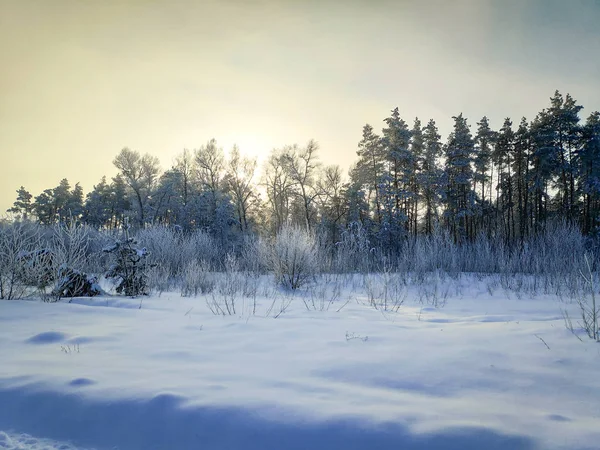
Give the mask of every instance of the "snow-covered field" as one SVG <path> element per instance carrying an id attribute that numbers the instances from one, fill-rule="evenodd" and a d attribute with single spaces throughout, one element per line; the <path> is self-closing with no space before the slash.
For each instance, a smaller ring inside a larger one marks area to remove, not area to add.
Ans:
<path id="1" fill-rule="evenodd" d="M 567 308 L 575 318 L 578 309 L 551 296 L 517 296 L 498 289 L 491 296 L 484 282 L 465 276 L 448 290 L 447 303 L 442 309 L 420 304 L 412 287 L 398 312 L 382 312 L 367 305 L 365 295 L 353 293 L 350 285 L 327 311 L 308 311 L 300 298 L 293 298 L 286 311 L 274 319 L 278 304 L 266 318 L 272 299 L 260 299 L 254 316 L 247 300 L 239 299 L 237 316 L 214 316 L 206 305 L 206 297 L 184 298 L 175 293 L 145 298 L 140 308 L 140 299 L 109 297 L 76 300 L 72 303 L 47 304 L 34 301 L 1 301 L 0 311 L 0 449 L 304 449 L 600 449 L 600 346 L 582 335 L 582 342 L 565 328 L 560 308 Z"/>

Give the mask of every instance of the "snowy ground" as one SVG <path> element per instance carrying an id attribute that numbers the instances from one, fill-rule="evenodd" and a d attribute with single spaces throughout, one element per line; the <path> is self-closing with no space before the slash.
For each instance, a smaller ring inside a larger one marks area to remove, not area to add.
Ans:
<path id="1" fill-rule="evenodd" d="M 346 290 L 328 311 L 308 311 L 297 297 L 279 318 L 263 316 L 273 300 L 262 299 L 254 316 L 240 298 L 240 315 L 215 317 L 206 306 L 205 297 L 183 298 L 178 294 L 166 294 L 141 300 L 119 298 L 76 299 L 73 303 L 47 304 L 31 301 L 0 301 L 0 431 L 0 449 L 248 449 L 252 450 L 291 449 L 600 449 L 600 346 L 582 335 L 583 343 L 565 329 L 560 308 L 569 308 L 576 317 L 576 308 L 545 295 L 520 299 L 498 289 L 490 296 L 484 282 L 464 277 L 460 287 L 453 286 L 443 309 L 420 305 L 412 290 L 397 313 L 379 311 L 365 305 L 365 296 Z M 351 297 L 352 301 L 336 312 Z"/>

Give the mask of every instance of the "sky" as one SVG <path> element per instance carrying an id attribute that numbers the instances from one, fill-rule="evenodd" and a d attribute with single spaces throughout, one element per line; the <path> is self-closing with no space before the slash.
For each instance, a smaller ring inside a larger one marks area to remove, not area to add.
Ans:
<path id="1" fill-rule="evenodd" d="M 522 116 L 530 118 L 547 106 L 555 90 L 571 94 L 583 107 L 582 119 L 600 106 L 600 0 L 364 0 L 85 0 L 0 0 L 0 214 L 13 204 L 18 187 L 24 185 L 34 196 L 68 178 L 72 185 L 79 181 L 87 193 L 103 176 L 117 175 L 112 161 L 123 146 L 159 157 L 164 170 L 184 148 L 196 149 L 213 137 L 227 151 L 236 143 L 243 153 L 264 159 L 272 149 L 313 139 L 319 142 L 321 162 L 348 168 L 356 158 L 357 145 L 366 122 L 379 131 L 394 106 L 410 125 L 417 115 L 423 123 L 435 119 L 445 140 L 451 129 L 452 117 L 462 112 L 473 126 L 485 114 L 497 129 L 508 116 L 517 124 Z"/>

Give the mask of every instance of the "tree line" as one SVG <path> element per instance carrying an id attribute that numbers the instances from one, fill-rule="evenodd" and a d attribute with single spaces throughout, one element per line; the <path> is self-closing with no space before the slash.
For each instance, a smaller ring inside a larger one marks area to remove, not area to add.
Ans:
<path id="1" fill-rule="evenodd" d="M 347 234 L 360 233 L 372 247 L 394 253 L 409 239 L 444 230 L 458 243 L 472 241 L 481 235 L 501 241 L 507 245 L 517 245 L 545 230 L 548 223 L 559 220 L 580 228 L 584 235 L 595 235 L 600 224 L 600 112 L 593 112 L 583 123 L 579 116 L 582 107 L 570 96 L 556 91 L 548 106 L 530 122 L 524 118 L 517 124 L 507 117 L 499 130 L 492 129 L 487 117 L 480 118 L 473 128 L 462 114 L 454 117 L 453 131 L 443 143 L 434 119 L 424 124 L 417 118 L 410 126 L 400 115 L 398 108 L 391 111 L 380 134 L 369 124 L 364 126 L 355 161 L 346 177 L 339 166 L 320 164 L 318 143 L 312 139 L 305 146 L 291 145 L 272 150 L 259 177 L 256 159 L 243 156 L 236 146 L 226 155 L 214 139 L 194 150 L 183 150 L 169 169 L 163 172 L 156 157 L 124 147 L 112 161 L 120 173 L 109 180 L 104 176 L 85 197 L 79 183 L 72 187 L 67 179 L 35 197 L 22 186 L 17 192 L 17 198 L 9 212 L 18 220 L 34 220 L 43 224 L 81 222 L 97 229 L 118 229 L 126 224 L 140 229 L 152 224 L 169 225 L 185 231 L 202 230 L 208 232 L 222 244 L 231 244 L 247 236 L 274 235 L 286 224 L 301 227 L 315 234 L 333 249 Z"/>

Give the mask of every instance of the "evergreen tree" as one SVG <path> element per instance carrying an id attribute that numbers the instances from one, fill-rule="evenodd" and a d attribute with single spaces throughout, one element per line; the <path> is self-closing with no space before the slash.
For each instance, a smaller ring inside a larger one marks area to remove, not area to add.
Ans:
<path id="1" fill-rule="evenodd" d="M 13 206 L 6 211 L 17 215 L 20 220 L 27 221 L 33 212 L 34 206 L 32 203 L 32 194 L 27 191 L 22 185 L 17 191 L 17 198 L 13 204 Z"/>
<path id="2" fill-rule="evenodd" d="M 418 221 L 419 201 L 421 194 L 419 179 L 422 168 L 425 149 L 424 139 L 421 121 L 416 117 L 414 123 L 411 133 L 410 150 L 412 154 L 412 159 L 413 165 L 411 169 L 410 183 L 410 190 L 412 191 L 413 195 L 409 210 L 410 222 L 410 227 L 414 236 L 416 237 L 418 230 Z"/>
<path id="3" fill-rule="evenodd" d="M 370 209 L 373 211 L 374 218 L 377 223 L 381 223 L 381 202 L 379 188 L 385 169 L 385 150 L 381 138 L 373 132 L 373 127 L 368 124 L 363 127 L 362 138 L 358 145 L 358 149 L 357 154 L 359 158 L 354 169 L 351 173 L 351 177 L 356 186 L 366 190 L 368 200 L 371 205 Z"/>
<path id="4" fill-rule="evenodd" d="M 498 169 L 498 183 L 497 188 L 498 192 L 496 208 L 497 214 L 497 222 L 496 227 L 500 233 L 504 236 L 507 242 L 510 242 L 511 238 L 514 234 L 515 225 L 514 220 L 513 210 L 512 165 L 512 158 L 514 150 L 514 133 L 512 129 L 512 121 L 508 118 L 506 118 L 497 136 L 497 140 L 495 148 L 494 156 Z"/>
<path id="5" fill-rule="evenodd" d="M 559 196 L 558 207 L 560 215 L 570 221 L 575 219 L 578 207 L 575 188 L 575 153 L 580 143 L 581 133 L 578 114 L 583 107 L 576 104 L 575 100 L 568 94 L 564 98 L 557 90 L 551 100 L 551 106 L 547 112 L 547 117 L 553 130 L 552 143 L 555 161 L 555 178 Z"/>
<path id="6" fill-rule="evenodd" d="M 531 217 L 529 211 L 530 186 L 528 181 L 529 179 L 529 164 L 531 148 L 529 127 L 526 119 L 523 117 L 515 134 L 514 143 L 513 170 L 515 180 L 513 184 L 516 188 L 518 229 L 521 242 L 529 233 Z"/>
<path id="7" fill-rule="evenodd" d="M 111 224 L 110 223 L 112 218 L 111 205 L 111 190 L 106 180 L 106 176 L 103 176 L 99 183 L 93 186 L 92 191 L 87 194 L 84 208 L 83 221 L 94 228 L 99 229 Z"/>
<path id="8" fill-rule="evenodd" d="M 446 209 L 445 213 L 448 226 L 456 241 L 460 242 L 473 237 L 472 218 L 474 210 L 473 171 L 471 166 L 473 157 L 474 142 L 466 120 L 461 114 L 454 117 L 454 130 L 451 134 L 445 148 L 446 164 Z"/>
<path id="9" fill-rule="evenodd" d="M 400 118 L 398 107 L 392 111 L 392 115 L 384 120 L 388 128 L 383 128 L 383 140 L 388 167 L 382 184 L 384 188 L 383 203 L 388 230 L 390 234 L 389 241 L 394 242 L 401 237 L 399 231 L 402 227 L 408 230 L 408 212 L 409 206 L 415 196 L 411 186 L 412 170 L 415 164 L 413 155 L 410 150 L 410 140 L 412 134 L 405 121 Z"/>
<path id="10" fill-rule="evenodd" d="M 424 230 L 426 234 L 431 234 L 437 221 L 438 215 L 438 209 L 441 198 L 443 172 L 439 165 L 439 163 L 442 153 L 442 145 L 436 124 L 434 120 L 430 120 L 423 130 L 424 153 L 421 165 L 421 170 L 418 178 L 420 186 L 422 198 L 425 205 Z"/>
<path id="11" fill-rule="evenodd" d="M 584 233 L 598 233 L 600 224 L 600 112 L 595 111 L 588 118 L 582 130 L 582 138 L 583 144 L 581 148 L 577 153 L 579 181 L 578 189 L 583 197 L 583 209 L 582 228 Z"/>
<path id="12" fill-rule="evenodd" d="M 53 189 L 45 189 L 42 193 L 35 197 L 33 206 L 33 210 L 40 224 L 49 225 L 55 223 L 56 219 L 56 214 L 54 198 L 54 193 Z"/>
<path id="13" fill-rule="evenodd" d="M 493 176 L 493 167 L 491 164 L 491 159 L 496 137 L 496 133 L 490 129 L 488 117 L 484 116 L 477 124 L 477 132 L 475 137 L 474 158 L 474 173 L 473 178 L 476 194 L 476 200 L 477 204 L 476 211 L 479 221 L 478 225 L 480 229 L 487 228 L 488 234 L 490 230 L 490 215 L 492 208 L 491 180 Z"/>

